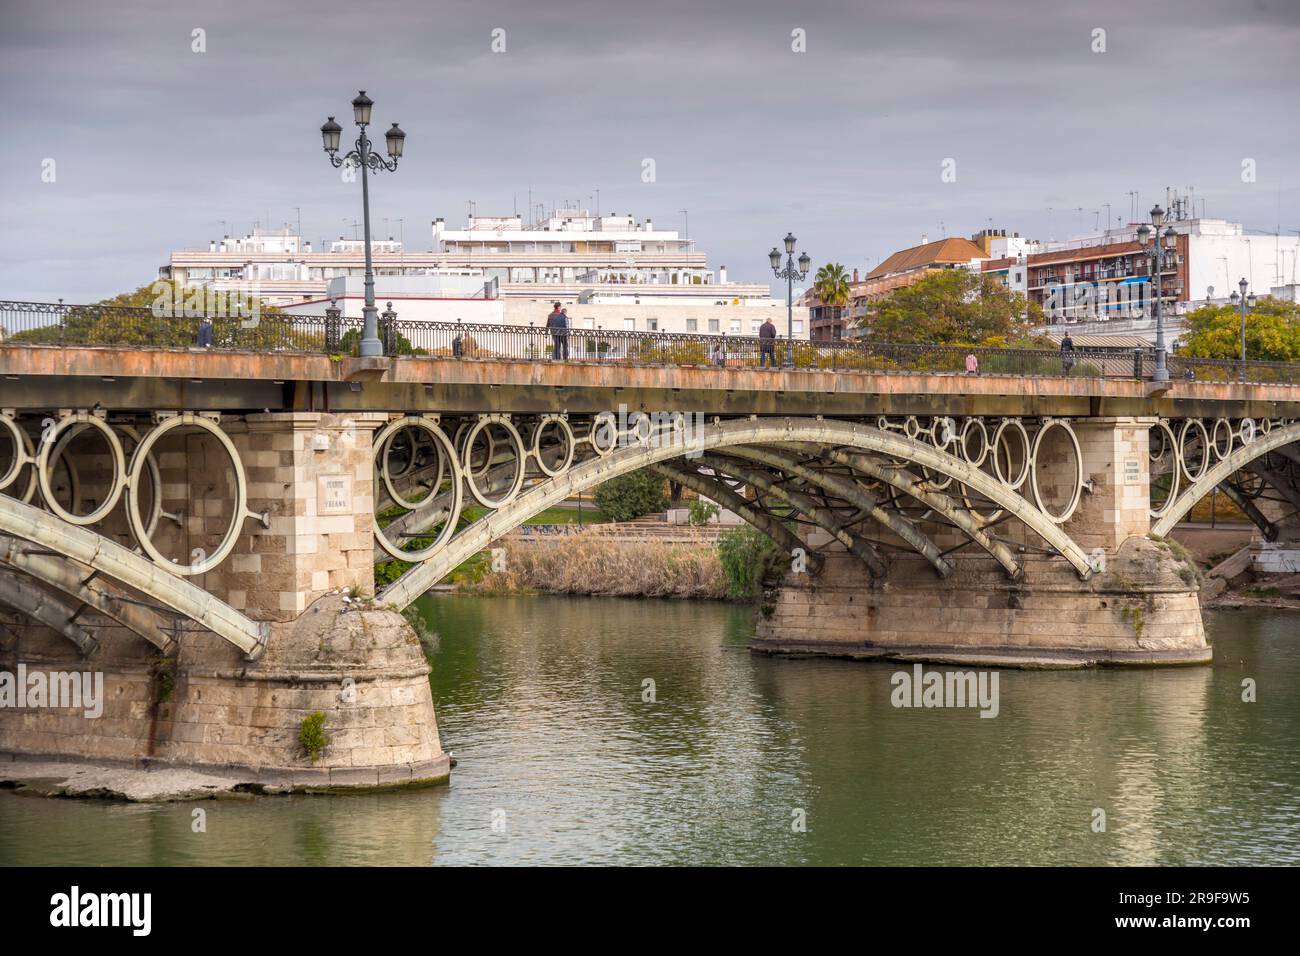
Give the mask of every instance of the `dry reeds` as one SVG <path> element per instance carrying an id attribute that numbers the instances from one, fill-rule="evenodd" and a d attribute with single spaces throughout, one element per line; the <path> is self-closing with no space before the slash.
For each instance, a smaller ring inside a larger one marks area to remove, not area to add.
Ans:
<path id="1" fill-rule="evenodd" d="M 504 548 L 504 571 L 489 571 L 477 581 L 461 583 L 462 589 L 480 592 L 501 592 L 536 591 L 590 595 L 702 598 L 725 598 L 728 590 L 716 548 L 711 545 L 626 540 L 598 535 L 570 535 L 529 543 L 508 539 L 495 545 Z"/>

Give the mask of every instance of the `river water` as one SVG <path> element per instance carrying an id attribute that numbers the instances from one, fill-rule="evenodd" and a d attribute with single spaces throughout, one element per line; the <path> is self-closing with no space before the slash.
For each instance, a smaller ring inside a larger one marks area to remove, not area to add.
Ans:
<path id="1" fill-rule="evenodd" d="M 271 796 L 196 804 L 139 805 L 0 794 L 0 864 L 883 864 L 1251 864 L 1300 863 L 1300 615 L 1282 612 L 1219 612 L 1206 615 L 1216 649 L 1214 666 L 1163 670 L 1001 671 L 997 718 L 981 718 L 977 709 L 895 708 L 890 701 L 897 664 L 760 658 L 748 653 L 749 610 L 724 604 L 652 600 L 438 595 L 420 605 L 431 631 L 432 688 L 444 746 L 460 760 L 449 787 L 357 796 Z M 1254 679 L 1259 700 L 1243 703 L 1242 683 Z M 193 833 L 194 808 L 206 810 L 206 832 Z M 1105 812 L 1105 832 L 1094 832 L 1097 810 Z"/>

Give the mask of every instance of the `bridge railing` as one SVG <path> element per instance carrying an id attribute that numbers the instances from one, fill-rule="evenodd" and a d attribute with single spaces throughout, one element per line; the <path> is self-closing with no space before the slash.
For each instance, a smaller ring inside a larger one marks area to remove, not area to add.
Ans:
<path id="1" fill-rule="evenodd" d="M 1051 350 L 844 341 L 774 340 L 765 354 L 764 341 L 756 336 L 651 332 L 572 328 L 559 335 L 544 327 L 412 322 L 396 322 L 399 351 L 472 359 L 564 360 L 585 363 L 759 367 L 765 364 L 785 365 L 788 357 L 795 368 L 908 372 L 967 372 L 967 356 L 974 354 L 979 374 L 1060 375 L 1066 370 L 1061 353 Z M 1076 350 L 1071 374 L 1134 378 L 1136 364 L 1133 352 L 1125 350 Z"/>
<path id="2" fill-rule="evenodd" d="M 386 354 L 440 356 L 471 360 L 501 359 L 590 363 L 731 367 L 757 367 L 768 362 L 808 369 L 966 373 L 968 356 L 975 356 L 977 374 L 1135 378 L 1151 379 L 1155 365 L 1154 349 L 1076 349 L 1069 358 L 1056 350 L 885 343 L 858 340 L 771 342 L 768 350 L 757 336 L 571 328 L 559 336 L 543 327 L 381 320 L 379 332 Z M 0 301 L 0 344 L 133 346 L 147 348 L 197 348 L 355 355 L 362 327 L 361 319 L 289 314 L 274 310 L 255 315 L 196 314 L 160 315 L 148 308 Z M 1171 378 L 1232 382 L 1243 377 L 1241 362 L 1169 357 Z M 1246 362 L 1245 378 L 1248 382 L 1300 385 L 1300 364 Z"/>
<path id="3" fill-rule="evenodd" d="M 150 308 L 0 301 L 0 344 L 136 346 L 146 348 L 184 348 L 206 346 L 226 350 L 326 352 L 327 331 L 324 317 L 291 315 L 277 312 L 256 314 L 188 313 L 179 305 L 176 314 L 159 314 Z M 343 319 L 338 330 L 340 339 L 355 327 L 352 339 L 359 337 L 360 320 Z"/>

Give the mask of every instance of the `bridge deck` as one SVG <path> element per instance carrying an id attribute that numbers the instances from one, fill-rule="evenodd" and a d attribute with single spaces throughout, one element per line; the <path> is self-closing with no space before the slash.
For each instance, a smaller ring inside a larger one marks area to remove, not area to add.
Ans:
<path id="1" fill-rule="evenodd" d="M 1165 392 L 1153 392 L 1153 383 L 1136 379 L 831 369 L 643 365 L 410 356 L 377 359 L 335 358 L 313 353 L 0 344 L 0 407 L 23 409 L 101 405 L 117 410 L 189 409 L 248 410 L 385 410 L 456 412 L 588 412 L 618 409 L 717 413 L 864 415 L 895 414 L 1152 415 L 1214 417 L 1295 417 L 1300 414 L 1300 386 L 1175 380 Z"/>

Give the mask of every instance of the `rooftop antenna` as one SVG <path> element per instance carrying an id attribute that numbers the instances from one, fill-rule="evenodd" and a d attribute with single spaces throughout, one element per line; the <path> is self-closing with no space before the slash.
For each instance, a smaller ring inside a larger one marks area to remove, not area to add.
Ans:
<path id="1" fill-rule="evenodd" d="M 596 214 L 598 218 L 600 215 L 600 190 L 598 187 L 595 191 Z"/>

